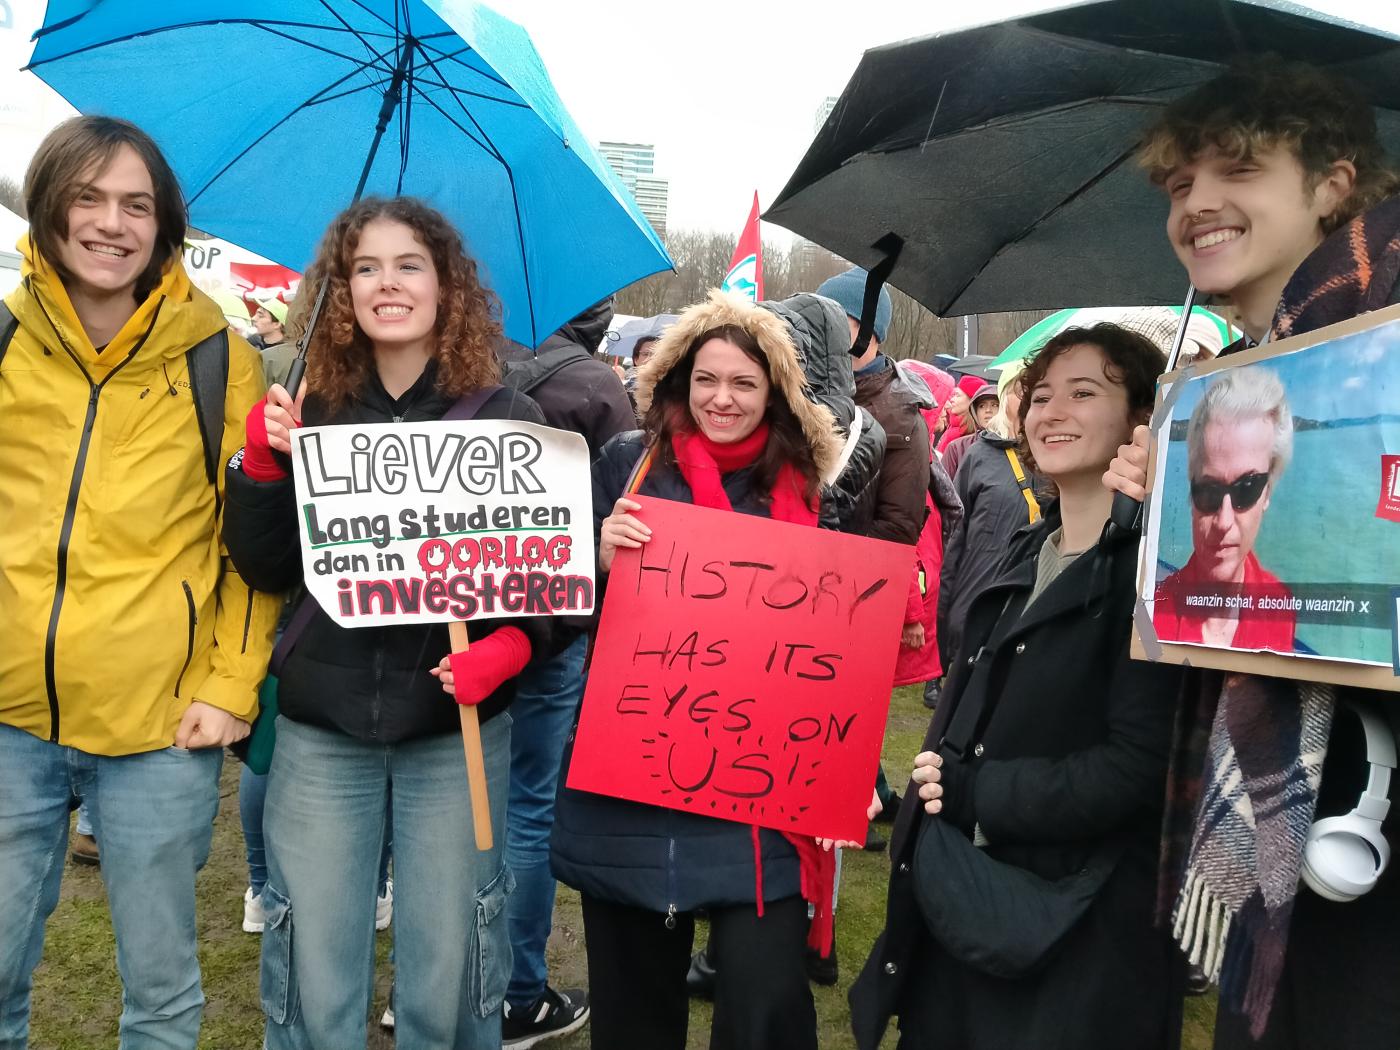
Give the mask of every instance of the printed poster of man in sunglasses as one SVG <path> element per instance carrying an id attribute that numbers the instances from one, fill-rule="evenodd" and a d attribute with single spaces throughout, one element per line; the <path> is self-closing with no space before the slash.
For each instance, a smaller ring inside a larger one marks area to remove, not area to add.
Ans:
<path id="1" fill-rule="evenodd" d="M 1392 668 L 1396 632 L 1393 590 L 1400 586 L 1400 519 L 1392 493 L 1400 460 L 1400 311 L 1389 310 L 1368 319 L 1225 358 L 1201 369 L 1188 369 L 1165 380 L 1157 416 L 1153 486 L 1145 538 L 1144 598 L 1157 642 L 1192 647 L 1200 664 L 1259 671 L 1246 654 L 1264 653 Z M 1234 659 L 1202 659 L 1202 650 L 1238 651 Z"/>

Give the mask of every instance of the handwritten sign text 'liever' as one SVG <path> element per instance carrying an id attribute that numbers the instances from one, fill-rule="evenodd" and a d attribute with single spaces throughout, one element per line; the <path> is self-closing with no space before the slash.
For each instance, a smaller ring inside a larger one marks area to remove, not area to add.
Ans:
<path id="1" fill-rule="evenodd" d="M 594 550 L 587 446 L 581 436 L 525 422 L 483 420 L 328 426 L 294 431 L 293 457 L 306 587 L 323 609 L 340 624 L 350 627 L 589 612 L 594 604 Z"/>

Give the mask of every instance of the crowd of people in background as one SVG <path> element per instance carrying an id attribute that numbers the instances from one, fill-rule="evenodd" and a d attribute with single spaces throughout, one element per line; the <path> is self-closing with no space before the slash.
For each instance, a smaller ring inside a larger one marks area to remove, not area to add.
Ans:
<path id="1" fill-rule="evenodd" d="M 70 812 L 82 804 L 73 859 L 101 865 L 122 979 L 121 1047 L 195 1047 L 204 1006 L 195 928 L 195 875 L 208 859 L 224 749 L 245 741 L 263 703 L 277 710 L 270 770 L 242 773 L 240 799 L 249 868 L 241 925 L 262 938 L 259 989 L 269 1050 L 342 1050 L 365 1045 L 377 930 L 393 924 L 394 993 L 383 1022 L 407 1050 L 527 1047 L 590 1024 L 594 1047 L 676 1050 L 686 1045 L 691 993 L 713 998 L 712 1048 L 816 1050 L 819 1034 L 811 982 L 836 983 L 840 852 L 884 841 L 832 843 L 563 787 L 590 653 L 613 642 L 592 623 L 525 617 L 472 623 L 470 649 L 454 653 L 445 624 L 344 630 L 305 592 L 289 451 L 296 427 L 452 419 L 523 420 L 581 434 L 589 447 L 600 588 L 618 555 L 652 540 L 638 495 L 886 540 L 913 549 L 893 683 L 920 687 L 933 716 L 919 753 L 872 785 L 867 816 L 893 822 L 885 929 L 850 992 L 856 1044 L 874 1050 L 896 1016 L 899 1048 L 1163 1048 L 1179 1046 L 1183 997 L 1194 977 L 1220 985 L 1218 1050 L 1393 1047 L 1400 1033 L 1400 884 L 1392 872 L 1361 900 L 1342 904 L 1297 888 L 1302 839 L 1320 798 L 1344 797 L 1363 764 L 1348 744 L 1326 749 L 1334 695 L 1285 680 L 1202 672 L 1129 659 L 1139 537 L 1109 521 L 1114 493 L 1145 497 L 1148 416 L 1171 336 L 1133 317 L 1065 330 L 1004 370 L 963 375 L 885 355 L 891 302 L 855 267 L 788 301 L 758 303 L 718 292 L 644 328 L 625 367 L 600 351 L 613 314 L 610 298 L 583 312 L 533 350 L 503 340 L 495 300 L 453 226 L 424 201 L 365 198 L 334 219 L 294 301 L 256 304 L 256 352 L 185 275 L 182 191 L 155 142 L 122 120 L 79 116 L 49 135 L 26 176 L 25 280 L 0 313 L 0 608 L 8 637 L 0 652 L 0 1050 L 27 1046 L 30 991 L 68 852 Z M 1400 298 L 1400 180 L 1381 158 L 1369 109 L 1328 75 L 1267 62 L 1238 70 L 1174 102 L 1144 135 L 1143 166 L 1169 200 L 1168 238 L 1195 286 L 1234 307 L 1248 345 L 1371 310 Z M 1190 572 L 1231 581 L 1266 578 L 1246 540 L 1286 463 L 1282 393 L 1222 389 L 1191 420 L 1192 499 L 1200 526 Z M 581 893 L 590 987 L 556 988 L 545 964 L 558 878 Z M 477 707 L 497 843 L 477 849 L 456 706 Z M 1237 850 L 1221 809 L 1289 823 L 1273 856 Z M 1301 711 L 1322 721 L 1318 778 L 1297 735 L 1266 750 L 1261 727 Z M 318 291 L 327 310 L 305 343 L 306 379 L 297 391 L 282 386 Z M 1228 940 L 1207 949 L 1188 930 L 1203 909 L 1229 910 Z M 1334 289 L 1359 237 L 1378 251 L 1344 297 Z M 1251 623 L 1179 620 L 1181 632 L 1249 635 Z M 1394 732 L 1397 706 L 1353 694 Z M 703 914 L 710 943 L 692 943 Z"/>

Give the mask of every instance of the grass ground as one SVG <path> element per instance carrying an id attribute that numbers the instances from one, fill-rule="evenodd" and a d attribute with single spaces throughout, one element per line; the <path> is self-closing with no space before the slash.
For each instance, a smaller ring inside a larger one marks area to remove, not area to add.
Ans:
<path id="1" fill-rule="evenodd" d="M 44 960 L 36 974 L 31 1043 L 32 1050 L 85 1050 L 114 1044 L 121 997 L 102 883 L 96 869 L 68 867 L 60 905 L 49 924 Z M 223 795 L 210 862 L 200 876 L 200 951 L 207 1005 L 199 1047 L 211 1050 L 256 1050 L 261 1047 L 262 1015 L 258 1002 L 258 938 L 241 932 L 241 901 L 246 882 L 236 795 L 237 765 L 230 760 L 224 771 Z M 815 988 L 821 1047 L 836 1050 L 852 1048 L 845 994 L 882 926 L 888 855 L 855 851 L 846 853 L 837 926 L 842 980 L 833 988 Z M 884 764 L 892 784 L 902 785 L 928 721 L 917 688 L 895 690 L 884 749 Z M 549 950 L 552 980 L 559 986 L 587 986 L 581 917 L 577 895 L 562 886 Z M 1188 1001 L 1184 1050 L 1207 1050 L 1214 1004 L 1205 998 Z M 387 959 L 391 933 L 378 937 L 379 962 L 373 1017 L 377 1019 L 384 1007 L 392 971 Z M 689 1048 L 701 1050 L 708 1045 L 709 1005 L 695 1002 L 692 1009 Z M 586 1050 L 590 1045 L 587 1028 L 575 1035 L 546 1044 L 558 1050 Z M 389 1050 L 393 1040 L 370 1023 L 369 1050 Z"/>

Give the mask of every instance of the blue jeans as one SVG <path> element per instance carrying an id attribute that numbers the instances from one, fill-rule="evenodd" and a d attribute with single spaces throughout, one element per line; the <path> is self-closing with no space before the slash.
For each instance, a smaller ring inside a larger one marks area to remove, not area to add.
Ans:
<path id="1" fill-rule="evenodd" d="M 501 1038 L 501 1006 L 510 969 L 510 949 L 503 909 L 513 882 L 504 862 L 499 830 L 492 851 L 476 850 L 462 742 L 458 734 L 438 735 L 395 745 L 377 745 L 279 717 L 264 814 L 269 879 L 262 894 L 267 920 L 262 940 L 261 999 L 267 1017 L 266 1050 L 351 1050 L 365 1047 L 372 986 L 374 917 L 379 861 L 387 830 L 386 811 L 391 804 L 396 853 L 394 926 L 396 1047 L 400 1050 L 498 1050 Z M 494 830 L 504 827 L 512 720 L 503 712 L 481 727 Z"/>
<path id="2" fill-rule="evenodd" d="M 582 636 L 552 659 L 516 678 L 516 700 L 510 711 L 514 718 L 506 847 L 507 862 L 517 880 L 517 889 L 509 900 L 508 914 L 514 962 L 507 998 L 513 1008 L 526 1009 L 544 993 L 547 981 L 545 950 L 551 928 L 556 885 L 550 869 L 550 836 L 563 749 L 581 700 L 587 639 Z"/>
<path id="3" fill-rule="evenodd" d="M 240 820 L 244 839 L 249 876 L 248 883 L 255 897 L 260 896 L 267 879 L 267 872 L 263 818 L 268 776 L 255 773 L 245 764 L 240 772 L 239 791 Z M 392 819 L 386 816 L 388 826 L 380 863 L 378 897 L 384 895 L 388 878 L 392 843 Z M 78 830 L 82 834 L 84 809 L 79 809 Z"/>
<path id="4" fill-rule="evenodd" d="M 90 809 L 116 941 L 117 964 L 123 983 L 123 1008 L 119 1023 L 120 1050 L 191 1050 L 196 1046 L 204 1001 L 196 952 L 195 875 L 207 860 L 219 798 L 220 749 L 194 751 L 172 748 L 122 757 L 94 756 L 0 723 L 0 1050 L 23 1050 L 27 1046 L 32 975 L 42 955 L 45 922 L 57 904 L 67 848 L 69 814 L 80 796 Z"/>

